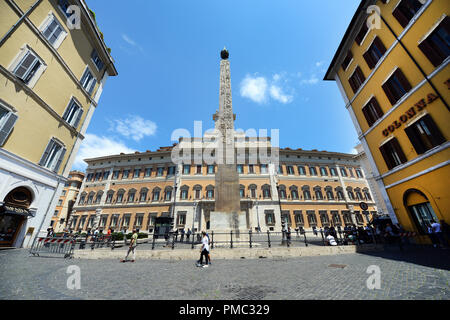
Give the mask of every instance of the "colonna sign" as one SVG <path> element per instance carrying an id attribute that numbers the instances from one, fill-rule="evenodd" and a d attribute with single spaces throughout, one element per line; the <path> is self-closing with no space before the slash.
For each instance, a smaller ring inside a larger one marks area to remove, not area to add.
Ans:
<path id="1" fill-rule="evenodd" d="M 383 135 L 386 136 L 393 132 L 400 127 L 410 119 L 417 115 L 417 113 L 424 109 L 427 105 L 439 98 L 434 93 L 429 93 L 426 98 L 424 98 L 419 101 L 413 106 L 409 109 L 390 125 L 385 129 L 382 132 Z"/>

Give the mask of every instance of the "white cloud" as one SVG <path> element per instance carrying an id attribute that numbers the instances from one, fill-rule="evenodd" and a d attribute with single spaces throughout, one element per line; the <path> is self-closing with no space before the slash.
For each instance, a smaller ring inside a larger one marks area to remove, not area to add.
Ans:
<path id="1" fill-rule="evenodd" d="M 284 104 L 292 102 L 293 98 L 293 96 L 291 95 L 284 94 L 282 88 L 278 86 L 274 85 L 271 85 L 270 88 L 270 96 L 274 99 Z"/>
<path id="2" fill-rule="evenodd" d="M 145 54 L 145 50 L 135 41 L 127 35 L 123 33 L 122 35 L 122 39 L 128 44 L 131 46 L 136 48 L 141 52 Z M 130 51 L 125 48 L 126 47 L 120 46 L 120 48 L 128 53 L 130 53 Z"/>
<path id="3" fill-rule="evenodd" d="M 241 96 L 248 98 L 255 102 L 260 103 L 264 103 L 267 99 L 267 80 L 263 77 L 252 77 L 248 74 L 242 81 L 240 86 L 240 90 Z"/>
<path id="4" fill-rule="evenodd" d="M 104 156 L 120 154 L 121 152 L 126 153 L 133 153 L 134 151 L 121 142 L 115 140 L 108 137 L 100 136 L 93 134 L 86 134 L 75 159 L 73 169 L 78 170 L 84 170 L 88 165 L 83 161 L 84 159 L 93 158 Z"/>
<path id="5" fill-rule="evenodd" d="M 153 121 L 144 119 L 142 117 L 135 115 L 129 115 L 126 119 L 122 119 L 116 120 L 111 121 L 111 126 L 109 131 L 114 131 L 127 138 L 130 138 L 137 142 L 146 136 L 151 136 L 155 134 L 157 127 Z"/>
<path id="6" fill-rule="evenodd" d="M 129 44 L 133 46 L 136 46 L 137 45 L 135 41 L 131 39 L 128 35 L 124 34 L 122 34 L 122 39 Z"/>
<path id="7" fill-rule="evenodd" d="M 320 62 L 316 62 L 315 66 L 316 64 L 316 67 L 321 67 L 324 63 L 324 61 L 318 61 Z"/>
<path id="8" fill-rule="evenodd" d="M 358 150 L 357 152 L 356 148 L 352 148 L 350 152 L 348 153 L 352 154 L 356 154 L 354 155 L 358 154 Z"/>
<path id="9" fill-rule="evenodd" d="M 303 84 L 309 84 L 311 85 L 316 84 L 320 81 L 319 80 L 315 74 L 313 74 L 308 78 L 310 79 L 304 79 L 300 82 Z"/>

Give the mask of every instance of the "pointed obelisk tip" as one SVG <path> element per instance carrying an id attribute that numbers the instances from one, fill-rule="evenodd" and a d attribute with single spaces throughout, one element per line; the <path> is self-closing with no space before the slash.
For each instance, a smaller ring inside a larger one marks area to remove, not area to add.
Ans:
<path id="1" fill-rule="evenodd" d="M 224 60 L 228 59 L 229 55 L 229 54 L 228 50 L 224 47 L 224 48 L 221 52 L 221 58 Z"/>

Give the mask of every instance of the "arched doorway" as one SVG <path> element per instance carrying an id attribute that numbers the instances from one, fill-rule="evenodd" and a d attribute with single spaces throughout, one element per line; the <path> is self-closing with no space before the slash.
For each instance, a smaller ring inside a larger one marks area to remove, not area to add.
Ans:
<path id="1" fill-rule="evenodd" d="M 439 221 L 439 220 L 432 207 L 428 199 L 424 193 L 419 190 L 415 189 L 410 189 L 405 192 L 403 198 L 403 202 L 405 207 L 408 211 L 414 222 L 420 234 L 427 234 L 428 227 L 432 222 L 430 221 Z"/>
<path id="2" fill-rule="evenodd" d="M 12 246 L 22 226 L 26 219 L 30 214 L 29 209 L 33 199 L 32 194 L 26 187 L 18 187 L 9 192 L 5 197 L 3 206 L 0 207 L 0 246 L 7 247 Z"/>

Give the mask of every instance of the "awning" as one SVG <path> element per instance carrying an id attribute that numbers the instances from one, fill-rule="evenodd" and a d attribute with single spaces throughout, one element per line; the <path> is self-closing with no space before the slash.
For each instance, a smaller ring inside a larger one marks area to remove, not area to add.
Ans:
<path id="1" fill-rule="evenodd" d="M 0 214 L 18 215 L 26 217 L 33 216 L 29 209 L 21 208 L 8 205 L 2 205 L 4 206 L 0 206 Z"/>

